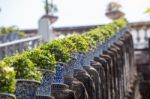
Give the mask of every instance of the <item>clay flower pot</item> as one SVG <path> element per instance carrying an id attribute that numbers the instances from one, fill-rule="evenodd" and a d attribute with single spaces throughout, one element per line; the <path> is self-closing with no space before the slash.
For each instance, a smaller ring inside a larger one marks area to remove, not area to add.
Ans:
<path id="1" fill-rule="evenodd" d="M 14 95 L 7 93 L 0 93 L 0 99 L 16 99 Z"/>
<path id="2" fill-rule="evenodd" d="M 16 94 L 17 99 L 36 99 L 36 91 L 39 86 L 40 86 L 40 82 L 31 80 L 19 79 L 18 78 L 16 85 L 15 96 Z"/>

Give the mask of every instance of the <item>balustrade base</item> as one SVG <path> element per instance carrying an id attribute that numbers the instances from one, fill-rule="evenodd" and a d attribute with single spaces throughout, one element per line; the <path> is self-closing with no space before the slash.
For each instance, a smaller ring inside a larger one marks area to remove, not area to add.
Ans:
<path id="1" fill-rule="evenodd" d="M 94 82 L 96 93 L 96 99 L 101 99 L 100 96 L 101 98 L 100 93 L 100 77 L 96 69 L 91 66 L 83 66 L 83 67 L 89 74 Z"/>
<path id="2" fill-rule="evenodd" d="M 85 85 L 88 95 L 89 99 L 96 99 L 96 91 L 93 80 L 92 79 L 90 76 L 85 70 L 75 69 L 74 72 L 74 77 L 80 81 Z"/>
<path id="3" fill-rule="evenodd" d="M 56 97 L 54 98 L 57 99 L 77 99 L 75 95 L 74 91 L 70 90 L 68 85 L 64 84 L 52 84 L 52 91 L 51 89 L 52 93 L 51 92 L 52 96 Z"/>
<path id="4" fill-rule="evenodd" d="M 67 77 L 66 76 L 64 80 L 65 82 L 64 83 L 70 86 L 69 87 L 69 88 L 74 91 L 77 98 L 78 99 L 88 99 L 88 95 L 85 87 L 84 84 L 75 78 Z"/>

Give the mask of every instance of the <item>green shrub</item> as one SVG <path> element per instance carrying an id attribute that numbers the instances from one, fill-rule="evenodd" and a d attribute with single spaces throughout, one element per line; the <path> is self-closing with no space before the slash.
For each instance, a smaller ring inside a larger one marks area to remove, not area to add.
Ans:
<path id="1" fill-rule="evenodd" d="M 40 72 L 38 71 L 37 70 L 37 69 L 32 62 L 33 61 L 31 61 L 26 57 L 23 55 L 16 55 L 14 56 L 9 58 L 5 58 L 4 61 L 5 63 L 6 61 L 6 65 L 12 67 L 14 67 L 15 72 L 16 70 L 16 74 L 15 78 L 18 79 L 25 79 L 32 80 L 36 80 L 40 81 L 42 76 Z"/>
<path id="2" fill-rule="evenodd" d="M 5 64 L 6 63 L 1 61 L 0 64 L 0 93 L 9 93 L 14 92 L 15 88 L 15 82 L 16 84 L 15 76 L 15 72 L 13 68 L 11 67 L 9 67 Z"/>
<path id="3" fill-rule="evenodd" d="M 64 62 L 68 62 L 70 59 L 70 54 L 68 49 L 66 49 L 66 47 L 61 44 L 58 40 L 54 40 L 40 47 L 40 49 L 45 50 L 46 50 L 50 53 L 54 55 L 57 62 L 60 61 Z"/>
<path id="4" fill-rule="evenodd" d="M 25 56 L 32 61 L 37 68 L 42 69 L 44 69 L 53 70 L 51 71 L 55 70 L 56 61 L 54 55 L 49 53 L 47 50 L 33 49 L 35 50 L 33 50 L 29 52 L 29 51 L 24 53 Z"/>
<path id="5" fill-rule="evenodd" d="M 22 55 L 18 55 L 7 58 L 6 57 L 3 61 L 9 66 L 14 67 L 14 68 L 16 72 L 16 78 L 32 79 L 36 79 L 37 80 L 41 79 L 41 74 L 38 72 L 36 67 L 44 69 L 47 69 L 54 70 L 56 62 L 60 61 L 65 62 L 69 62 L 71 53 L 78 51 L 86 52 L 90 50 L 90 48 L 91 48 L 97 44 L 104 42 L 109 39 L 114 35 L 116 35 L 117 32 L 127 26 L 127 21 L 123 18 L 119 18 L 121 19 L 116 20 L 112 23 L 102 26 L 100 26 L 96 28 L 82 34 L 83 35 L 74 34 L 68 37 L 62 39 L 54 40 L 48 43 L 43 45 L 37 49 L 34 50 L 30 52 L 26 52 Z M 2 30 L 6 32 L 9 30 Z"/>
<path id="6" fill-rule="evenodd" d="M 89 50 L 90 46 L 90 44 L 88 44 L 88 42 L 81 36 L 77 34 L 73 34 L 69 37 L 67 38 L 69 39 L 73 42 L 76 47 L 77 51 L 87 52 Z"/>
<path id="7" fill-rule="evenodd" d="M 12 27 L 0 27 L 0 35 L 10 34 L 10 33 L 14 32 L 18 34 L 19 36 L 24 37 L 26 36 L 24 32 L 19 31 L 19 29 L 14 26 L 10 26 Z"/>
<path id="8" fill-rule="evenodd" d="M 88 37 L 91 38 L 92 43 L 91 41 L 91 43 L 95 44 L 96 42 L 96 44 L 100 42 L 103 42 L 104 41 L 104 37 L 103 37 L 102 33 L 100 33 L 98 32 L 98 28 L 93 30 L 92 30 L 83 34 L 84 38 Z M 89 42 L 89 41 L 88 40 L 88 42 Z"/>
<path id="9" fill-rule="evenodd" d="M 78 51 L 77 50 L 75 45 L 70 39 L 66 37 L 67 38 L 59 39 L 58 38 L 58 42 L 66 48 L 69 52 L 70 53 Z"/>

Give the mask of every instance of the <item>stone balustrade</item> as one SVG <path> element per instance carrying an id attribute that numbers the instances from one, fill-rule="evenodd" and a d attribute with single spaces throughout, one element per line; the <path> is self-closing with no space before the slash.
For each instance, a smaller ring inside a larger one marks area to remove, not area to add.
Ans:
<path id="1" fill-rule="evenodd" d="M 137 94 L 139 94 L 138 87 L 138 80 L 137 76 L 136 67 L 134 63 L 134 51 L 133 40 L 132 36 L 127 28 L 121 31 L 115 36 L 113 37 L 105 43 L 97 47 L 93 53 L 94 54 L 90 54 L 93 52 L 90 52 L 86 54 L 82 54 L 81 52 L 77 53 L 78 58 L 77 59 L 75 63 L 74 61 L 74 65 L 70 65 L 73 67 L 67 67 L 72 69 L 74 69 L 73 77 L 66 74 L 66 72 L 71 75 L 69 71 L 65 65 L 63 71 L 59 69 L 59 73 L 58 73 L 56 68 L 57 75 L 55 76 L 61 75 L 61 77 L 54 77 L 54 82 L 52 85 L 52 93 L 51 95 L 57 99 L 136 99 Z M 65 73 L 64 77 L 62 77 L 63 72 L 65 72 Z M 39 98 L 42 99 L 49 99 L 48 98 L 44 98 Z M 55 78 L 59 78 L 60 79 L 55 79 Z"/>
<path id="2" fill-rule="evenodd" d="M 81 52 L 77 53 L 77 57 L 74 62 L 74 64 L 68 64 L 72 67 L 67 67 L 67 64 L 63 64 L 63 63 L 58 64 L 54 78 L 51 88 L 48 84 L 47 86 L 52 90 L 48 92 L 43 94 L 43 97 L 40 92 L 40 88 L 45 88 L 43 86 L 41 87 L 41 86 L 38 88 L 37 99 L 92 99 L 136 99 L 136 94 L 138 94 L 138 89 L 137 84 L 138 86 L 136 67 L 134 63 L 134 51 L 133 40 L 132 36 L 129 31 L 128 28 L 125 28 L 117 33 L 117 34 L 108 40 L 104 43 L 96 46 L 98 47 L 92 52 L 89 51 L 88 53 L 84 54 Z M 34 38 L 30 38 L 14 41 L 10 43 L 1 44 L 0 46 L 1 54 L 2 58 L 11 55 L 7 52 L 16 52 L 20 53 L 25 50 L 29 50 L 33 48 L 39 44 L 39 41 L 40 37 L 32 37 Z M 29 93 L 32 97 L 32 93 L 31 95 L 29 89 L 28 91 L 21 94 L 26 95 L 24 93 Z M 45 74 L 45 78 L 50 78 L 51 78 L 46 75 Z M 32 89 L 31 91 L 35 94 L 33 95 L 34 97 L 36 92 L 35 92 L 34 93 Z M 68 77 L 67 73 L 71 74 Z M 16 94 L 20 97 L 21 97 L 20 94 Z M 73 70 L 72 74 L 69 72 Z M 26 85 L 23 85 L 23 89 L 24 87 L 25 88 Z M 27 98 L 23 98 L 25 99 L 30 99 L 29 97 Z M 21 90 L 22 88 L 16 87 Z M 44 80 L 45 82 L 49 80 L 49 79 L 48 80 Z M 46 84 L 48 83 L 43 83 L 43 85 Z M 53 97 L 49 96 L 52 95 Z M 34 98 L 31 99 L 35 99 L 35 96 Z M 71 69 L 66 69 L 69 68 Z M 35 86 L 34 89 L 35 90 Z"/>
<path id="3" fill-rule="evenodd" d="M 26 38 L 18 40 L 13 41 L 0 44 L 0 60 L 1 60 L 5 57 L 10 56 L 17 53 L 21 53 L 26 50 L 30 50 L 37 47 L 39 44 L 40 40 L 40 36 L 36 36 L 34 37 Z"/>

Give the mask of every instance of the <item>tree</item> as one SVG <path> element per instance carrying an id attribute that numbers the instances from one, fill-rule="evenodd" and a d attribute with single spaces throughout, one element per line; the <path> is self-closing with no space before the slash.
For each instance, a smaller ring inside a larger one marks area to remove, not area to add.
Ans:
<path id="1" fill-rule="evenodd" d="M 110 2 L 107 7 L 107 11 L 109 12 L 114 11 L 118 11 L 121 7 L 121 5 L 116 2 Z"/>
<path id="2" fill-rule="evenodd" d="M 48 14 L 52 15 L 58 11 L 58 9 L 56 5 L 54 3 L 53 5 L 53 0 L 51 0 L 51 3 L 48 2 L 48 0 L 45 0 L 45 8 L 44 6 L 46 15 L 50 15 Z"/>
<path id="3" fill-rule="evenodd" d="M 110 2 L 107 7 L 106 13 L 105 13 L 107 17 L 113 20 L 117 19 L 124 16 L 124 14 L 121 10 L 120 12 L 121 5 L 116 2 Z"/>
<path id="4" fill-rule="evenodd" d="M 145 13 L 150 13 L 150 8 L 147 8 L 145 11 Z"/>

